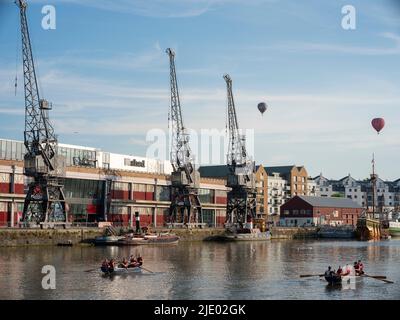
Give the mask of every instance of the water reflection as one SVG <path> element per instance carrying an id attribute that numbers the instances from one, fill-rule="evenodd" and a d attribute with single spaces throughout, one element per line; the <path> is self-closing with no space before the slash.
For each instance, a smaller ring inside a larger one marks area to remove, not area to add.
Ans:
<path id="1" fill-rule="evenodd" d="M 277 241 L 253 243 L 205 243 L 197 242 L 161 247 L 62 247 L 0 248 L 0 299 L 400 299 L 400 271 L 398 267 L 400 260 L 400 244 L 398 240 L 365 243 L 352 241 L 311 241 Z M 361 283 L 357 283 L 356 291 L 326 286 L 324 279 L 314 278 L 299 279 L 299 274 L 321 274 L 329 264 L 335 268 L 346 263 L 352 263 L 359 259 L 363 260 L 365 266 L 371 274 L 387 275 L 396 284 L 390 285 L 371 279 L 366 279 Z M 106 257 L 127 257 L 139 254 L 144 257 L 144 266 L 155 273 L 145 271 L 141 274 L 129 274 L 103 278 L 99 270 L 99 263 Z M 57 290 L 42 290 L 41 285 L 42 276 L 41 271 L 42 265 L 55 265 L 57 272 Z M 90 269 L 96 269 L 90 272 L 84 272 Z"/>

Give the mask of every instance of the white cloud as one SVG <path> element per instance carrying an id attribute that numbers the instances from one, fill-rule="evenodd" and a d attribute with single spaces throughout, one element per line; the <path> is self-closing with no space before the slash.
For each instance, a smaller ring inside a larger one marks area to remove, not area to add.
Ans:
<path id="1" fill-rule="evenodd" d="M 381 37 L 392 41 L 392 46 L 382 47 L 384 46 L 375 47 L 357 46 L 340 44 L 303 42 L 291 42 L 272 45 L 267 47 L 269 49 L 274 49 L 283 50 L 291 52 L 297 52 L 301 51 L 310 52 L 326 52 L 347 54 L 362 55 L 369 55 L 373 56 L 380 55 L 400 55 L 400 36 L 396 34 L 387 32 L 379 35 Z"/>
<path id="2" fill-rule="evenodd" d="M 243 4 L 243 1 L 239 0 L 166 0 L 134 0 L 113 0 L 110 4 L 110 0 L 58 0 L 62 2 L 75 5 L 85 6 L 107 11 L 151 17 L 172 18 L 180 18 L 200 16 L 223 5 Z M 279 0 L 247 0 L 245 5 L 256 5 L 264 3 L 273 3 Z M 32 0 L 32 2 L 41 3 L 47 3 L 47 0 Z"/>

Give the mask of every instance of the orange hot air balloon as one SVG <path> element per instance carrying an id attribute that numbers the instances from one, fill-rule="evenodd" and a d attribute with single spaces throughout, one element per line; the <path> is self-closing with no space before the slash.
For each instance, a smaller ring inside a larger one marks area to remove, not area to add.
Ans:
<path id="1" fill-rule="evenodd" d="M 373 128 L 377 131 L 378 135 L 380 133 L 385 126 L 385 120 L 382 118 L 377 118 L 373 119 L 371 123 Z"/>

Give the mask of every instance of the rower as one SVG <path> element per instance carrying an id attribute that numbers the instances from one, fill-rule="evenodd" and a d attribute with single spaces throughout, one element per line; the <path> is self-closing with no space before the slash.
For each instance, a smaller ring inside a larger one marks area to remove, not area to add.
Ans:
<path id="1" fill-rule="evenodd" d="M 115 268 L 115 261 L 116 260 L 112 259 L 109 261 L 108 270 L 109 272 L 113 272 Z"/>
<path id="2" fill-rule="evenodd" d="M 341 275 L 343 271 L 340 265 L 337 271 L 337 275 L 341 276 L 339 275 Z"/>
<path id="3" fill-rule="evenodd" d="M 137 266 L 137 262 L 135 258 L 134 259 L 133 254 L 130 258 L 130 262 L 128 267 L 130 268 L 135 267 Z"/>
<path id="4" fill-rule="evenodd" d="M 357 267 L 356 271 L 358 274 L 359 275 L 363 275 L 364 273 L 363 269 L 364 267 L 361 261 L 362 260 L 358 260 L 358 269 Z"/>
<path id="5" fill-rule="evenodd" d="M 330 267 L 329 265 L 328 270 L 325 271 L 325 277 L 331 277 L 333 272 L 331 269 L 331 265 Z"/>
<path id="6" fill-rule="evenodd" d="M 102 263 L 101 270 L 104 272 L 108 272 L 109 264 L 109 263 L 108 259 L 105 259 Z"/>
<path id="7" fill-rule="evenodd" d="M 137 264 L 138 262 L 139 266 L 142 266 L 143 262 L 143 258 L 139 255 L 137 259 Z"/>
<path id="8" fill-rule="evenodd" d="M 350 265 L 348 263 L 345 267 L 345 268 L 342 272 L 342 276 L 346 276 L 350 275 L 351 271 L 350 269 L 351 269 Z"/>
<path id="9" fill-rule="evenodd" d="M 127 259 L 125 258 L 123 258 L 123 260 L 121 264 L 122 267 L 124 268 L 128 268 L 129 264 Z"/>

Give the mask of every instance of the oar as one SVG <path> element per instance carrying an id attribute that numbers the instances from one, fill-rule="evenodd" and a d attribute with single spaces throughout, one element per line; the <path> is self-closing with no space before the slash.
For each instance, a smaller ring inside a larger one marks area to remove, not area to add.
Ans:
<path id="1" fill-rule="evenodd" d="M 368 276 L 370 277 L 378 279 L 387 279 L 387 277 L 385 276 Z"/>
<path id="2" fill-rule="evenodd" d="M 372 276 L 365 274 L 363 276 L 371 278 L 382 281 L 388 283 L 392 284 L 395 282 L 388 280 Z"/>
<path id="3" fill-rule="evenodd" d="M 96 268 L 97 269 L 92 269 L 86 270 L 83 272 L 92 272 L 98 269 Z"/>
<path id="4" fill-rule="evenodd" d="M 140 268 L 147 271 L 151 273 L 155 273 L 154 272 L 142 266 L 140 266 Z"/>
<path id="5" fill-rule="evenodd" d="M 322 277 L 325 275 L 319 275 L 321 274 L 317 275 L 300 275 L 300 278 L 315 277 Z"/>

